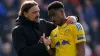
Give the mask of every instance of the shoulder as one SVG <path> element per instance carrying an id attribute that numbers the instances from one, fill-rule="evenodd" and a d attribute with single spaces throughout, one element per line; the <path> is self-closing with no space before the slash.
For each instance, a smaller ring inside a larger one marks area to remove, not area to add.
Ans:
<path id="1" fill-rule="evenodd" d="M 54 33 L 58 31 L 58 25 L 56 28 L 52 30 L 52 33 Z"/>
<path id="2" fill-rule="evenodd" d="M 20 27 L 19 26 L 15 26 L 13 29 L 13 31 L 18 30 L 20 30 Z"/>
<path id="3" fill-rule="evenodd" d="M 73 22 L 75 23 L 67 24 L 71 26 L 74 25 L 72 26 L 80 24 L 81 26 L 81 23 L 77 22 Z"/>
<path id="4" fill-rule="evenodd" d="M 58 27 L 57 27 L 51 31 L 50 36 L 52 39 L 54 35 L 55 37 L 57 35 Z"/>
<path id="5" fill-rule="evenodd" d="M 82 26 L 81 23 L 77 22 L 70 24 L 67 25 L 75 27 L 80 26 Z"/>
<path id="6" fill-rule="evenodd" d="M 76 29 L 81 30 L 83 29 L 83 25 L 82 27 L 81 23 L 77 22 L 75 23 L 69 24 L 69 27 L 72 28 Z"/>
<path id="7" fill-rule="evenodd" d="M 12 31 L 12 33 L 18 33 L 22 32 L 25 27 L 19 26 L 15 26 Z"/>
<path id="8" fill-rule="evenodd" d="M 44 19 L 40 19 L 40 23 L 44 23 L 53 24 L 53 23 Z"/>
<path id="9" fill-rule="evenodd" d="M 44 19 L 40 19 L 40 25 L 47 25 L 45 26 L 50 27 L 48 28 L 52 30 L 56 28 L 56 25 L 55 25 L 51 22 Z"/>
<path id="10" fill-rule="evenodd" d="M 41 18 L 40 17 L 40 21 L 47 21 L 45 19 Z"/>

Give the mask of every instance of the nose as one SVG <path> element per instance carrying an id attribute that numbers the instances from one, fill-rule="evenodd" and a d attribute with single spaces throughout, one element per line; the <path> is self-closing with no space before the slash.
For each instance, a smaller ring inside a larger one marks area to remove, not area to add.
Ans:
<path id="1" fill-rule="evenodd" d="M 53 17 L 51 17 L 52 21 L 54 21 Z"/>
<path id="2" fill-rule="evenodd" d="M 55 17 L 51 17 L 53 22 L 57 21 L 56 20 Z"/>
<path id="3" fill-rule="evenodd" d="M 40 16 L 40 14 L 41 13 L 37 12 L 37 16 Z"/>

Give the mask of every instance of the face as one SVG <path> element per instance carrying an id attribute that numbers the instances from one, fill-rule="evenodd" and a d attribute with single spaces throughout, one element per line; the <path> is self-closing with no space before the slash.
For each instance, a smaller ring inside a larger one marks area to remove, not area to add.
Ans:
<path id="1" fill-rule="evenodd" d="M 9 7 L 13 6 L 15 1 L 16 0 L 4 0 L 5 4 Z"/>
<path id="2" fill-rule="evenodd" d="M 49 11 L 49 15 L 52 20 L 54 24 L 59 25 L 61 24 L 62 20 L 62 16 L 60 11 L 58 10 L 59 11 L 54 10 L 50 10 L 52 11 Z"/>
<path id="3" fill-rule="evenodd" d="M 38 5 L 31 7 L 28 12 L 24 12 L 24 16 L 28 18 L 30 20 L 38 23 L 39 22 L 39 18 L 40 14 L 39 15 L 40 10 L 38 6 Z"/>

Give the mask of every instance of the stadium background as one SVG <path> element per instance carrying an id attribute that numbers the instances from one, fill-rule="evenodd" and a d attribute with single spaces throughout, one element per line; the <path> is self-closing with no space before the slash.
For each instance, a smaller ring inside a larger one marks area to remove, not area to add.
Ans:
<path id="1" fill-rule="evenodd" d="M 78 16 L 79 20 L 78 20 L 83 26 L 85 30 L 87 40 L 86 45 L 86 52 L 85 56 L 100 56 L 100 0 L 58 0 L 64 3 L 63 4 L 65 5 L 65 8 L 66 16 L 73 15 Z M 0 0 L 0 56 L 16 56 L 16 55 L 12 46 L 12 39 L 11 32 L 15 24 L 14 22 L 18 15 L 18 12 L 20 5 L 24 0 Z M 56 0 L 35 0 L 39 3 L 40 11 L 40 18 L 42 18 L 50 21 L 50 18 L 48 16 L 47 9 L 47 5 L 51 2 Z"/>

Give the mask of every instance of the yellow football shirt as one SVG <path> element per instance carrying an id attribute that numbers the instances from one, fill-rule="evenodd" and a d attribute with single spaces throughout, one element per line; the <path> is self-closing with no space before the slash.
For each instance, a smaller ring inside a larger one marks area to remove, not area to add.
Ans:
<path id="1" fill-rule="evenodd" d="M 67 26 L 66 22 L 64 25 L 60 26 L 58 26 L 52 31 L 50 35 L 51 41 L 51 48 L 55 48 L 56 49 L 56 53 L 55 56 L 76 56 L 77 52 L 76 45 L 76 43 L 83 42 L 83 41 L 86 42 L 86 40 L 84 30 L 81 24 L 79 23 L 68 24 Z"/>

